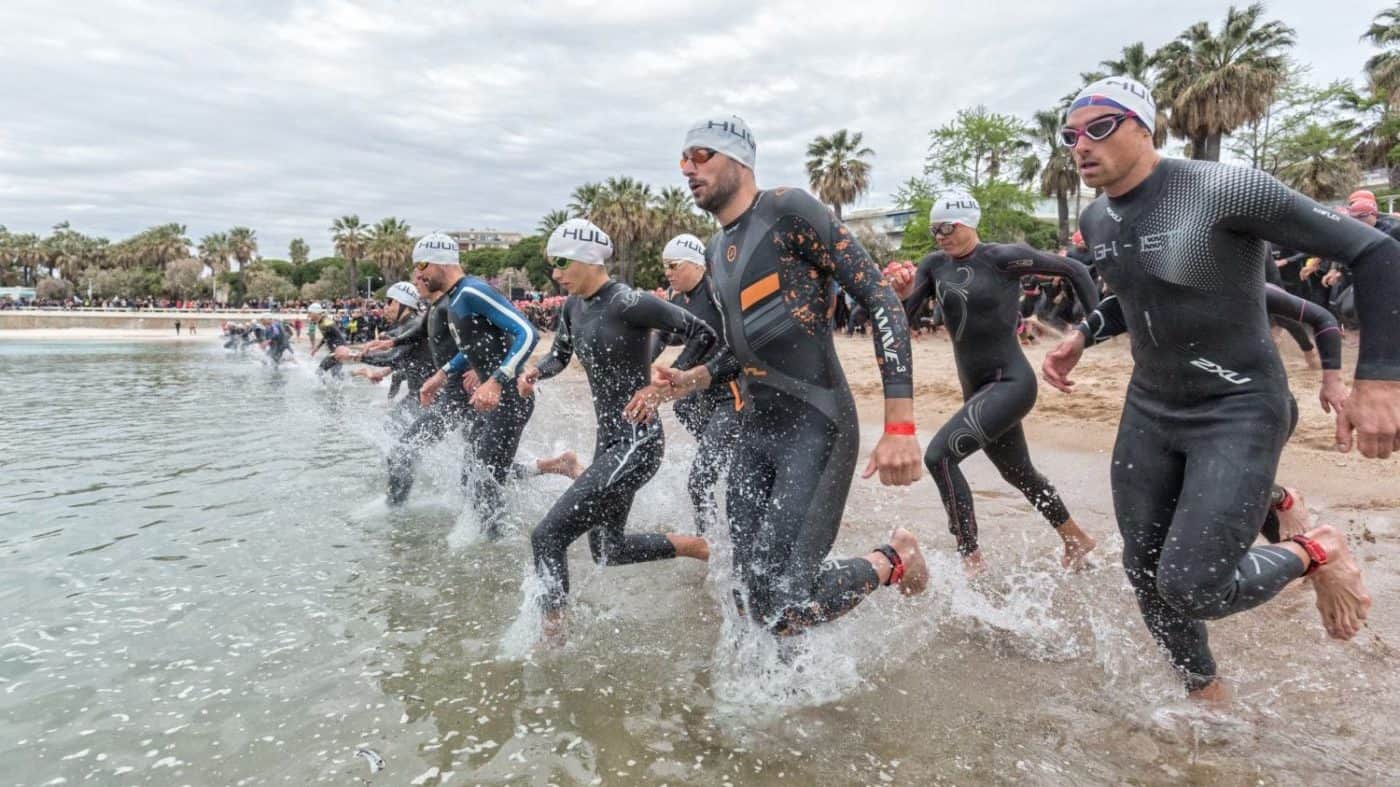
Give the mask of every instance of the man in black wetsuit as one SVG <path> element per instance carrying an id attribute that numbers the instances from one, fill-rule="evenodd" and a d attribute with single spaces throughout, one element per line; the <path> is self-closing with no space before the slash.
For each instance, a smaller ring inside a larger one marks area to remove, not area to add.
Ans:
<path id="1" fill-rule="evenodd" d="M 625 529 L 635 494 L 658 471 L 665 446 L 660 422 L 624 414 L 636 394 L 648 386 L 652 330 L 683 337 L 685 349 L 675 363 L 682 370 L 710 355 L 719 342 L 718 336 L 706 323 L 683 309 L 609 278 L 605 264 L 614 247 L 605 232 L 583 219 L 571 219 L 555 229 L 546 246 L 553 265 L 552 278 L 569 293 L 550 354 L 519 376 L 519 394 L 532 400 L 536 382 L 558 375 L 577 354 L 588 379 L 597 422 L 593 462 L 553 506 L 533 532 L 531 540 L 536 570 L 545 587 L 543 617 L 546 636 L 556 641 L 562 637 L 563 614 L 569 594 L 568 546 L 587 533 L 592 558 L 602 565 L 618 565 L 684 557 L 708 560 L 708 545 L 702 537 L 668 534 L 626 534 Z"/>
<path id="2" fill-rule="evenodd" d="M 437 371 L 423 324 L 427 319 L 425 304 L 416 285 L 403 280 L 390 286 L 386 292 L 385 314 L 394 327 L 390 328 L 388 339 L 411 333 L 415 338 L 402 345 L 378 352 L 340 348 L 335 353 L 341 361 L 358 361 L 379 370 L 356 369 L 353 373 L 376 383 L 392 375 L 392 381 L 388 394 L 392 401 L 401 387 L 407 387 L 407 395 L 396 403 L 390 415 L 391 427 L 396 433 L 413 422 L 421 412 L 419 398 L 423 382 Z"/>
<path id="3" fill-rule="evenodd" d="M 718 296 L 727 347 L 719 357 L 685 374 L 658 370 L 656 393 L 670 399 L 738 377 L 745 407 L 726 500 L 737 574 L 744 586 L 743 607 L 752 620 L 777 634 L 790 634 L 846 614 L 879 586 L 897 584 L 904 593 L 923 592 L 928 570 L 912 532 L 899 528 L 888 542 L 860 558 L 829 560 L 858 458 L 860 421 L 836 353 L 828 313 L 832 277 L 868 311 L 885 394 L 885 428 L 864 473 L 888 485 L 912 485 L 921 473 L 913 416 L 910 335 L 902 304 L 865 251 L 832 212 L 806 192 L 796 189 L 757 190 L 754 172 L 756 145 L 747 125 L 736 116 L 697 122 L 686 135 L 680 164 L 697 204 L 714 215 L 722 227 L 707 245 L 708 268 Z"/>
<path id="4" fill-rule="evenodd" d="M 698 443 L 688 479 L 687 488 L 695 511 L 697 532 L 705 533 L 718 519 L 714 488 L 731 461 L 737 439 L 743 402 L 735 382 L 698 391 L 675 402 L 674 409 L 677 417 Z M 662 261 L 672 292 L 671 301 L 702 320 L 719 336 L 724 332 L 711 277 L 707 274 L 704 243 L 694 235 L 682 234 L 670 240 L 663 249 Z M 665 336 L 661 339 L 668 344 L 680 344 L 680 337 Z"/>
<path id="5" fill-rule="evenodd" d="M 1036 378 L 1017 340 L 1022 276 L 1061 276 L 1070 283 L 1086 314 L 1098 305 L 1097 290 L 1086 268 L 1078 262 L 1019 244 L 981 244 L 977 231 L 981 210 L 974 196 L 957 190 L 936 196 L 930 214 L 930 226 L 940 250 L 924 256 L 912 278 L 902 269 L 891 274 L 895 289 L 904 299 L 905 312 L 912 318 L 930 297 L 937 297 L 953 343 L 954 356 L 965 404 L 930 440 L 923 460 L 938 486 L 966 571 L 971 577 L 984 572 L 972 492 L 958 464 L 981 449 L 1006 481 L 1018 489 L 1056 531 L 1064 545 L 1063 566 L 1077 568 L 1096 543 L 1072 518 L 1054 487 L 1031 463 L 1021 421 L 1033 409 L 1037 395 Z"/>
<path id="6" fill-rule="evenodd" d="M 457 241 L 442 233 L 432 233 L 418 240 L 413 255 L 416 271 L 435 300 L 421 332 L 406 332 L 393 338 L 368 343 L 366 350 L 381 351 L 414 343 L 426 335 L 437 370 L 420 388 L 420 403 L 427 409 L 405 433 L 389 460 L 390 473 L 388 499 L 391 505 L 400 505 L 411 490 L 417 458 L 423 447 L 444 437 L 450 430 L 466 423 L 469 452 L 463 467 L 463 482 L 488 538 L 498 536 L 502 511 L 501 488 L 512 475 L 530 474 L 513 462 L 525 426 L 533 411 L 533 401 L 519 395 L 515 384 L 517 374 L 538 339 L 526 318 L 483 280 L 462 271 Z M 469 370 L 476 373 L 469 401 L 463 374 Z"/>
<path id="7" fill-rule="evenodd" d="M 1348 215 L 1385 233 L 1395 239 L 1400 240 L 1400 219 L 1390 215 L 1380 215 L 1378 202 L 1372 192 L 1364 190 L 1359 190 L 1352 193 L 1348 199 Z"/>
<path id="8" fill-rule="evenodd" d="M 1105 300 L 1089 321 L 1046 357 L 1042 373 L 1054 387 L 1069 391 L 1069 374 L 1091 337 L 1129 332 L 1135 364 L 1115 447 L 1111 482 L 1127 572 L 1147 624 L 1196 698 L 1221 699 L 1227 694 L 1207 644 L 1205 622 L 1261 605 L 1297 577 L 1312 574 L 1325 629 L 1334 637 L 1348 639 L 1357 633 L 1371 603 L 1342 532 L 1326 525 L 1282 544 L 1250 548 L 1266 515 L 1279 455 L 1289 433 L 1291 397 L 1264 309 L 1264 241 L 1349 262 L 1357 279 L 1363 331 L 1355 387 L 1339 419 L 1339 445 L 1349 450 L 1354 425 L 1363 456 L 1385 458 L 1400 447 L 1400 243 L 1320 206 L 1259 171 L 1206 162 L 1159 158 L 1151 142 L 1155 109 L 1150 89 L 1126 77 L 1111 77 L 1086 87 L 1073 102 L 1062 133 L 1087 184 L 1105 191 L 1081 216 L 1081 230 L 1114 297 Z"/>

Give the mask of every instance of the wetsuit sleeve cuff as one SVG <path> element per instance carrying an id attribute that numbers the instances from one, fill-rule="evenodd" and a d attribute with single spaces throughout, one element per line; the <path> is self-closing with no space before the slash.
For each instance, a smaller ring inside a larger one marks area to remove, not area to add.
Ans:
<path id="1" fill-rule="evenodd" d="M 1400 364 L 1392 363 L 1358 363 L 1355 372 L 1355 379 L 1360 380 L 1391 381 L 1400 381 Z"/>
<path id="2" fill-rule="evenodd" d="M 886 400 L 897 399 L 913 399 L 913 387 L 912 383 L 896 383 L 884 386 L 884 396 Z"/>
<path id="3" fill-rule="evenodd" d="M 1085 347 L 1091 347 L 1096 343 L 1094 338 L 1092 329 L 1088 326 L 1087 322 L 1081 322 L 1075 326 L 1074 329 L 1083 335 L 1085 340 Z"/>
<path id="4" fill-rule="evenodd" d="M 512 378 L 510 374 L 509 376 L 503 369 L 498 369 L 491 375 L 491 379 L 495 380 L 497 383 L 504 387 L 509 383 Z"/>

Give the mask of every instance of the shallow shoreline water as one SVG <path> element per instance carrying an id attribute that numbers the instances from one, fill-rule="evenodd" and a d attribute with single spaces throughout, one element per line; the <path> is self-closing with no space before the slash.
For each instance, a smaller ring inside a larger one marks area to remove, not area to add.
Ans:
<path id="1" fill-rule="evenodd" d="M 768 640 L 749 636 L 729 608 L 723 538 L 709 569 L 688 561 L 597 569 L 580 545 L 571 553 L 577 593 L 566 647 L 521 656 L 505 641 L 520 616 L 529 560 L 526 534 L 567 482 L 532 478 L 513 489 L 513 531 L 499 543 L 481 543 L 456 491 L 459 443 L 430 449 L 409 508 L 391 513 L 383 509 L 384 387 L 323 388 L 307 364 L 274 370 L 209 343 L 38 342 L 0 345 L 0 399 L 10 433 L 0 480 L 0 725 L 7 783 L 202 784 L 323 783 L 430 784 L 778 784 L 1386 783 L 1400 779 L 1393 708 L 1400 697 L 1394 642 L 1400 641 L 1397 504 L 1385 482 L 1348 480 L 1352 459 L 1290 448 L 1293 473 L 1312 483 L 1309 505 L 1351 530 L 1377 602 L 1370 626 L 1353 644 L 1326 641 L 1305 588 L 1212 627 L 1213 642 L 1239 701 L 1223 714 L 1187 705 L 1143 628 L 1117 562 L 1105 452 L 1055 437 L 1055 423 L 1032 428 L 1032 454 L 1086 528 L 1102 539 L 1097 568 L 1078 576 L 1058 570 L 1055 535 L 981 457 L 967 462 L 993 575 L 969 586 L 958 568 L 932 481 L 896 491 L 856 479 L 836 554 L 864 553 L 897 523 L 913 527 L 926 542 L 935 576 L 928 595 L 910 601 L 884 591 L 779 658 Z M 544 386 L 520 456 L 591 449 L 591 412 L 576 368 Z M 632 530 L 690 528 L 684 478 L 693 443 L 670 421 L 666 464 L 633 509 Z M 921 343 L 921 408 L 953 407 L 939 391 L 937 345 Z M 840 340 L 856 390 L 869 383 L 865 342 Z M 383 756 L 386 769 L 372 777 L 362 747 Z M 1044 413 L 1066 405 L 1041 392 Z"/>

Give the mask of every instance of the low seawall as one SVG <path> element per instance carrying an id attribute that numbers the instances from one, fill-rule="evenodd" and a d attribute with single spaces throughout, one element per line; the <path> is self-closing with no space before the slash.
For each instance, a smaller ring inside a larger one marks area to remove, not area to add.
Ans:
<path id="1" fill-rule="evenodd" d="M 269 314 L 255 311 L 188 312 L 168 310 L 120 311 L 116 310 L 0 310 L 0 330 L 80 329 L 131 330 L 148 330 L 174 332 L 178 320 L 184 329 L 194 324 L 201 332 L 210 331 L 217 332 L 223 322 L 230 321 L 244 322 Z M 306 318 L 302 313 L 273 313 L 272 316 L 289 321 Z"/>

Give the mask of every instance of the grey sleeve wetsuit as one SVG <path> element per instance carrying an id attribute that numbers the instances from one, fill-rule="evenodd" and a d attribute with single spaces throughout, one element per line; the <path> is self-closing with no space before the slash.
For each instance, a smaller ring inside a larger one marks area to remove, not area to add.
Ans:
<path id="1" fill-rule="evenodd" d="M 1355 277 L 1362 330 L 1358 379 L 1400 380 L 1400 243 L 1361 223 L 1327 210 L 1259 171 L 1214 163 L 1164 159 L 1145 182 L 1120 198 L 1099 197 L 1082 215 L 1081 226 L 1099 271 L 1113 292 L 1081 329 L 1090 340 L 1126 329 L 1135 363 L 1114 452 L 1111 481 L 1116 514 L 1124 543 L 1123 562 L 1149 629 L 1192 689 L 1208 684 L 1217 675 L 1203 623 L 1262 604 L 1303 573 L 1304 563 L 1281 546 L 1250 547 L 1265 520 L 1280 452 L 1290 433 L 1294 406 L 1281 361 L 1270 336 L 1264 273 L 1265 241 L 1348 263 Z"/>

